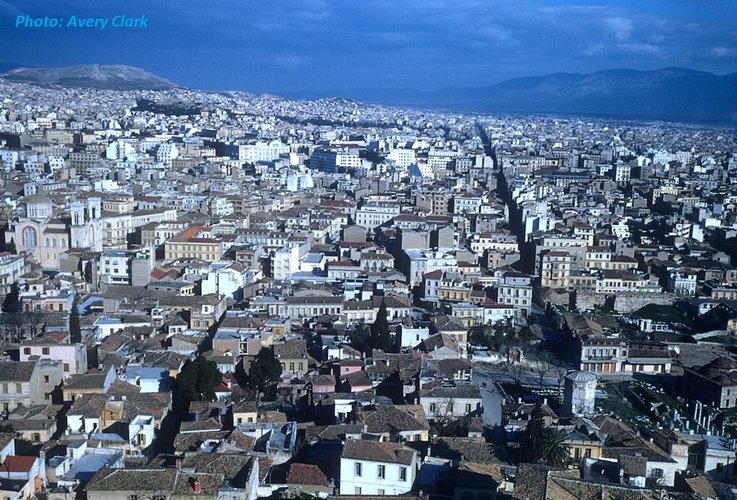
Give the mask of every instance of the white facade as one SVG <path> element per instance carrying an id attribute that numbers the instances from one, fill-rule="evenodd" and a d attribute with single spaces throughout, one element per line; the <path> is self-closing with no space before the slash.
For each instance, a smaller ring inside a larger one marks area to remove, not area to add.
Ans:
<path id="1" fill-rule="evenodd" d="M 410 262 L 409 277 L 411 287 L 422 283 L 423 275 L 436 270 L 440 270 L 444 272 L 456 272 L 458 268 L 457 263 L 457 258 L 453 252 L 446 252 L 434 250 L 429 251 L 413 249 L 405 251 Z"/>
<path id="2" fill-rule="evenodd" d="M 412 451 L 413 456 L 410 463 L 401 463 L 383 462 L 353 458 L 341 457 L 340 495 L 400 495 L 410 491 L 415 480 L 417 468 L 417 452 Z M 388 445 L 391 443 L 383 443 L 371 442 L 374 446 Z M 346 443 L 346 447 L 351 446 L 351 441 Z"/>
<path id="3" fill-rule="evenodd" d="M 384 203 L 380 204 L 367 203 L 356 211 L 356 224 L 369 229 L 373 229 L 387 222 L 401 213 L 399 204 L 388 204 Z"/>
<path id="4" fill-rule="evenodd" d="M 272 273 L 275 280 L 286 280 L 294 273 L 298 272 L 300 268 L 300 255 L 299 246 L 294 244 L 289 244 L 274 252 L 272 260 Z"/>

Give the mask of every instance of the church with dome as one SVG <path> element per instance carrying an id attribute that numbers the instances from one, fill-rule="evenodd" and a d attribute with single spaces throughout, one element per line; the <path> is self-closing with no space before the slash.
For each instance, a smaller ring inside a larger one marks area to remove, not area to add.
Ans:
<path id="1" fill-rule="evenodd" d="M 48 194 L 39 193 L 26 196 L 24 200 L 25 216 L 19 216 L 9 221 L 9 226 L 5 233 L 5 243 L 14 242 L 18 253 L 23 252 L 34 257 L 35 261 L 45 269 L 53 270 L 59 267 L 60 255 L 72 248 L 102 252 L 103 245 L 102 204 L 101 198 L 91 197 L 84 202 L 75 201 L 67 206 L 56 207 Z"/>

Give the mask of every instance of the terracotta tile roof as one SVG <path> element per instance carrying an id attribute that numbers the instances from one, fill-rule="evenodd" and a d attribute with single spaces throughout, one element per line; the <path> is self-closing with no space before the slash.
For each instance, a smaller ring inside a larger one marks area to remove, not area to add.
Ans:
<path id="1" fill-rule="evenodd" d="M 108 469 L 104 468 L 99 470 L 93 477 L 85 489 L 85 491 L 129 491 L 152 492 L 171 492 L 174 486 L 177 473 L 176 469 Z"/>
<path id="2" fill-rule="evenodd" d="M 30 471 L 37 459 L 36 457 L 28 456 L 22 456 L 8 455 L 0 465 L 0 471 L 6 471 L 10 473 L 26 473 Z"/>
<path id="3" fill-rule="evenodd" d="M 374 407 L 373 411 L 366 410 L 365 424 L 367 433 L 387 433 L 394 434 L 405 431 L 418 431 L 429 430 L 429 425 L 421 405 L 402 405 L 398 406 L 390 405 L 379 405 Z"/>
<path id="4" fill-rule="evenodd" d="M 331 482 L 317 465 L 300 463 L 293 463 L 290 465 L 287 479 L 287 483 L 295 485 L 312 485 L 329 486 Z"/>

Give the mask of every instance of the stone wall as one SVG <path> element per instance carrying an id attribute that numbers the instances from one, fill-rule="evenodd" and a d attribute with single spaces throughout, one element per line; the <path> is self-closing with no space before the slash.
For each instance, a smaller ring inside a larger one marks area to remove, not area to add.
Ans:
<path id="1" fill-rule="evenodd" d="M 649 304 L 670 305 L 679 297 L 668 293 L 620 293 L 616 295 L 614 303 L 614 309 L 621 313 L 631 313 Z M 607 294 L 598 294 L 593 292 L 579 291 L 576 294 L 576 305 L 579 310 L 583 311 L 591 309 L 595 306 L 603 306 L 607 297 Z"/>

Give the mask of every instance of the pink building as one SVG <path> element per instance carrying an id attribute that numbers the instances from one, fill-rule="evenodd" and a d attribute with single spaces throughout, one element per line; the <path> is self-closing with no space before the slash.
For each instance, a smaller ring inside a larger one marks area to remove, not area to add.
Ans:
<path id="1" fill-rule="evenodd" d="M 77 374 L 83 374 L 87 372 L 87 352 L 85 347 L 82 343 L 73 344 L 65 343 L 68 338 L 68 333 L 47 333 L 47 334 L 25 342 L 20 345 L 20 361 L 28 361 L 34 359 L 47 359 L 58 360 L 63 363 L 63 380 L 67 380 L 69 376 Z"/>

